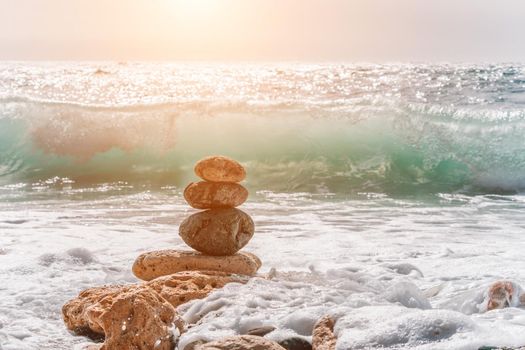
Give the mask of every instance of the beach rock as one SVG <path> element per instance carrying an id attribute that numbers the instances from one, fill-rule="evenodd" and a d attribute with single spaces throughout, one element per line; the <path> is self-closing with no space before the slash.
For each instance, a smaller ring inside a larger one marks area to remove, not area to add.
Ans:
<path id="1" fill-rule="evenodd" d="M 208 255 L 230 255 L 234 254 L 247 244 L 254 234 L 254 223 L 250 216 L 238 209 L 234 208 L 227 208 L 225 209 L 212 209 L 194 214 L 185 219 L 180 226 L 179 233 L 185 243 L 194 249 Z"/>
<path id="2" fill-rule="evenodd" d="M 166 302 L 172 307 L 176 307 L 190 300 L 204 298 L 213 290 L 231 282 L 246 283 L 249 279 L 245 276 L 235 275 L 214 271 L 205 272 L 199 271 L 185 271 L 158 278 L 154 280 L 137 285 L 109 286 L 91 288 L 80 293 L 78 297 L 65 304 L 62 309 L 64 321 L 67 328 L 79 335 L 83 335 L 97 340 L 101 340 L 108 335 L 104 317 L 109 317 L 108 312 L 113 308 L 115 303 L 124 296 L 130 296 L 130 300 L 134 300 L 134 293 L 139 293 L 139 301 L 145 298 L 143 291 L 146 290 L 152 294 L 148 300 L 158 299 Z M 186 325 L 177 315 L 174 320 L 181 333 Z"/>
<path id="3" fill-rule="evenodd" d="M 213 182 L 239 182 L 245 179 L 246 175 L 245 169 L 236 161 L 230 158 L 223 156 L 209 156 L 197 162 L 194 169 L 196 175 L 205 180 Z"/>
<path id="4" fill-rule="evenodd" d="M 120 293 L 128 291 L 135 286 L 106 286 L 91 288 L 83 291 L 75 298 L 67 302 L 62 308 L 63 318 L 68 329 L 79 335 L 87 336 L 92 339 L 98 340 L 103 339 L 105 333 L 99 316 L 106 311 L 111 305 L 113 301 Z"/>
<path id="5" fill-rule="evenodd" d="M 100 350 L 117 350 L 126 349 L 149 350 L 153 349 L 160 350 L 171 350 L 174 346 L 170 329 L 177 316 L 175 308 L 157 293 L 149 288 L 136 288 L 136 289 L 122 293 L 115 299 L 110 308 L 100 316 L 106 336 L 104 344 Z"/>
<path id="6" fill-rule="evenodd" d="M 78 297 L 65 304 L 63 308 L 63 315 L 67 328 L 80 335 L 88 336 L 97 340 L 105 339 L 105 343 L 101 346 L 101 350 L 123 349 L 150 349 L 159 341 L 159 349 L 170 349 L 171 341 L 167 327 L 171 327 L 174 322 L 180 331 L 184 331 L 184 323 L 177 315 L 173 306 L 156 291 L 144 285 L 131 285 L 127 286 L 111 286 L 92 288 L 80 293 Z"/>
<path id="7" fill-rule="evenodd" d="M 284 350 L 284 348 L 274 342 L 258 336 L 242 335 L 244 336 L 235 336 L 226 338 L 216 341 L 207 343 L 203 345 L 197 345 L 194 350 Z"/>
<path id="8" fill-rule="evenodd" d="M 232 275 L 227 273 L 215 271 L 186 271 L 166 276 L 160 277 L 144 284 L 154 290 L 164 298 L 172 305 L 176 307 L 191 300 L 205 298 L 213 289 L 221 288 L 227 284 L 232 282 L 241 283 L 245 283 L 249 280 L 246 276 Z"/>
<path id="9" fill-rule="evenodd" d="M 490 286 L 487 293 L 487 311 L 509 307 L 516 307 L 525 305 L 525 294 L 522 289 L 520 285 L 511 281 L 497 281 Z"/>
<path id="10" fill-rule="evenodd" d="M 278 344 L 287 350 L 312 350 L 312 346 L 309 342 L 302 338 L 297 337 L 293 337 L 293 338 L 284 339 L 284 340 L 278 342 Z"/>
<path id="11" fill-rule="evenodd" d="M 163 276 L 169 275 L 183 271 L 193 271 L 197 270 L 204 271 L 218 271 L 226 273 L 244 275 L 250 276 L 255 274 L 262 264 L 259 258 L 253 254 L 245 252 L 240 252 L 230 256 L 210 256 L 192 251 L 170 250 L 161 250 L 141 254 L 135 261 L 132 269 L 134 274 L 140 279 L 148 281 Z"/>
<path id="12" fill-rule="evenodd" d="M 259 327 L 251 329 L 246 332 L 247 335 L 253 335 L 262 337 L 269 333 L 270 333 L 276 329 L 276 327 L 272 326 L 261 326 L 263 327 Z"/>
<path id="13" fill-rule="evenodd" d="M 335 350 L 336 346 L 337 339 L 334 333 L 335 322 L 330 316 L 325 316 L 316 323 L 314 327 L 312 341 L 312 346 L 313 350 Z"/>
<path id="14" fill-rule="evenodd" d="M 241 185 L 236 183 L 220 182 L 212 182 L 202 181 L 200 182 L 190 183 L 184 191 L 184 197 L 190 206 L 197 209 L 210 209 L 215 208 L 236 207 L 244 203 L 248 197 L 248 190 Z"/>

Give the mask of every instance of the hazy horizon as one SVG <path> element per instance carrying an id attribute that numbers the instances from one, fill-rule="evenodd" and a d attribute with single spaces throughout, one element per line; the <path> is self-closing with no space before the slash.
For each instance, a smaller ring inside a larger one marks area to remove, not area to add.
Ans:
<path id="1" fill-rule="evenodd" d="M 525 2 L 517 0 L 492 1 L 488 0 L 396 0 L 305 0 L 118 0 L 107 2 L 100 0 L 19 0 L 15 2 L 0 0 L 0 59 L 22 61 L 30 60 L 93 61 L 233 61 L 256 62 L 262 61 L 353 62 L 525 62 L 525 43 L 518 40 L 518 35 L 525 27 L 521 17 L 525 12 Z"/>

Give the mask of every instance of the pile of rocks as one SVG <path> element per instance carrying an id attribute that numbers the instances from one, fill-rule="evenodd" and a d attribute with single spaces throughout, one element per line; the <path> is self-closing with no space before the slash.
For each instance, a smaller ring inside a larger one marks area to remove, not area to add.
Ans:
<path id="1" fill-rule="evenodd" d="M 173 336 L 173 325 L 180 334 L 189 326 L 177 315 L 176 307 L 191 300 L 205 297 L 213 290 L 231 282 L 244 283 L 260 269 L 261 261 L 254 254 L 238 251 L 247 244 L 254 234 L 254 223 L 250 216 L 235 207 L 245 202 L 249 193 L 240 183 L 246 176 L 244 168 L 234 160 L 219 155 L 198 161 L 194 172 L 205 181 L 188 184 L 183 195 L 192 207 L 205 210 L 190 216 L 180 226 L 180 234 L 185 243 L 198 251 L 174 250 L 164 250 L 145 253 L 138 257 L 133 266 L 134 275 L 146 282 L 136 284 L 96 287 L 85 290 L 64 305 L 62 311 L 65 324 L 74 333 L 105 341 L 90 349 L 111 350 L 135 349 L 144 350 L 172 350 L 176 340 Z"/>
<path id="2" fill-rule="evenodd" d="M 252 253 L 238 252 L 250 241 L 254 233 L 254 223 L 249 215 L 236 208 L 245 202 L 248 197 L 248 191 L 239 183 L 245 179 L 246 173 L 243 167 L 237 162 L 229 158 L 221 156 L 214 156 L 203 159 L 197 163 L 194 170 L 197 176 L 204 180 L 189 184 L 184 191 L 184 197 L 191 207 L 204 210 L 194 214 L 185 219 L 180 226 L 179 233 L 184 242 L 197 251 L 173 250 L 164 250 L 145 253 L 138 257 L 133 266 L 133 272 L 139 278 L 147 281 L 161 276 L 183 271 L 195 270 L 202 271 L 219 271 L 233 274 L 252 275 L 261 267 L 261 260 Z"/>

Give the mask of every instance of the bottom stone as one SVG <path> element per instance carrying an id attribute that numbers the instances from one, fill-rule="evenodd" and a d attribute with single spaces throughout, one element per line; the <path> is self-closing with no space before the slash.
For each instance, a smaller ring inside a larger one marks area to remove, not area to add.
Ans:
<path id="1" fill-rule="evenodd" d="M 218 271 L 233 274 L 247 275 L 250 276 L 255 274 L 262 264 L 259 258 L 253 254 L 245 252 L 240 252 L 230 256 L 210 256 L 192 251 L 170 250 L 161 250 L 141 254 L 135 261 L 133 267 L 133 272 L 138 278 L 148 281 L 158 277 L 172 274 L 183 271 L 199 270 L 200 271 Z"/>
<path id="2" fill-rule="evenodd" d="M 183 323 L 178 317 L 174 307 L 154 290 L 145 286 L 124 286 L 122 287 L 94 288 L 81 293 L 79 297 L 66 304 L 63 308 L 64 319 L 69 329 L 84 335 L 97 335 L 98 339 L 105 339 L 105 343 L 98 345 L 90 345 L 84 349 L 88 350 L 113 350 L 128 349 L 147 350 L 155 348 L 161 350 L 171 350 L 174 346 L 170 328 L 175 323 L 180 331 L 184 330 Z"/>
<path id="3" fill-rule="evenodd" d="M 100 350 L 134 349 L 141 350 L 148 350 L 152 349 L 161 350 L 171 350 L 174 346 L 171 330 L 172 326 L 177 314 L 173 306 L 155 292 L 148 288 L 139 288 L 119 295 L 109 309 L 101 315 L 101 319 L 106 336 L 104 344 Z"/>
<path id="4" fill-rule="evenodd" d="M 156 314 L 162 315 L 161 311 L 167 314 L 173 310 L 173 321 L 182 333 L 185 324 L 174 312 L 174 307 L 194 299 L 205 298 L 214 288 L 220 288 L 231 282 L 244 283 L 248 281 L 247 277 L 230 275 L 225 273 L 215 272 L 187 271 L 166 276 L 144 283 L 132 285 L 95 287 L 88 289 L 80 293 L 78 297 L 65 304 L 62 309 L 64 321 L 68 329 L 80 335 L 84 335 L 99 340 L 106 338 L 106 344 L 119 327 L 127 329 L 129 320 L 126 312 L 134 312 L 139 318 L 132 319 L 135 323 L 146 327 L 148 322 L 158 322 L 153 320 L 148 320 L 147 311 L 156 307 L 161 308 L 150 315 L 154 319 Z M 156 303 L 150 303 L 151 307 L 141 300 L 152 300 Z M 153 324 L 147 326 L 153 329 L 159 328 Z M 133 311 L 133 303 L 137 305 L 138 309 Z M 164 334 L 156 329 L 157 334 Z M 117 328 L 112 327 L 116 324 Z"/>

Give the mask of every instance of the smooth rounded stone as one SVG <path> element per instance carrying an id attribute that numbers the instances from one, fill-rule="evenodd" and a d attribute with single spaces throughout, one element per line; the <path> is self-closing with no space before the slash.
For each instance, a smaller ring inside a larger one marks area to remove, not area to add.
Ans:
<path id="1" fill-rule="evenodd" d="M 274 342 L 261 337 L 248 335 L 244 335 L 240 336 L 235 336 L 226 338 L 216 341 L 207 343 L 203 345 L 199 345 L 195 346 L 195 350 L 285 350 L 280 345 Z"/>
<path id="2" fill-rule="evenodd" d="M 239 182 L 245 179 L 246 173 L 242 165 L 230 158 L 223 156 L 209 156 L 197 162 L 194 168 L 195 174 L 202 179 L 213 182 Z"/>
<path id="3" fill-rule="evenodd" d="M 214 182 L 202 181 L 200 182 L 191 183 L 184 189 L 184 197 L 190 206 L 197 209 L 228 208 L 227 207 L 231 208 L 239 206 L 245 202 L 248 197 L 248 190 L 241 185 L 236 183 L 222 182 Z"/>
<path id="4" fill-rule="evenodd" d="M 163 276 L 169 275 L 183 271 L 218 271 L 226 273 L 250 276 L 255 274 L 262 264 L 260 260 L 256 255 L 246 252 L 239 252 L 233 255 L 227 256 L 211 256 L 192 251 L 170 250 L 161 250 L 141 254 L 135 261 L 132 268 L 134 275 L 140 279 L 148 281 Z"/>
<path id="5" fill-rule="evenodd" d="M 313 350 L 336 350 L 336 345 L 337 339 L 334 333 L 335 320 L 328 316 L 323 316 L 315 325 L 313 331 L 312 342 L 312 346 Z"/>
<path id="6" fill-rule="evenodd" d="M 251 335 L 258 336 L 262 337 L 269 333 L 273 332 L 276 328 L 277 327 L 271 326 L 261 326 L 263 327 L 259 327 L 251 329 L 246 332 L 247 335 Z"/>
<path id="7" fill-rule="evenodd" d="M 179 233 L 185 243 L 194 249 L 205 254 L 218 256 L 233 255 L 247 244 L 254 234 L 254 223 L 250 216 L 238 209 L 234 208 L 227 208 L 225 209 L 211 209 L 191 215 L 182 222 L 179 228 Z"/>
<path id="8" fill-rule="evenodd" d="M 312 345 L 306 340 L 302 338 L 296 337 L 293 338 L 285 339 L 277 343 L 282 346 L 284 349 L 289 350 L 312 350 Z"/>

